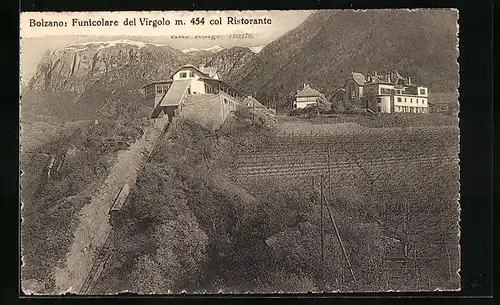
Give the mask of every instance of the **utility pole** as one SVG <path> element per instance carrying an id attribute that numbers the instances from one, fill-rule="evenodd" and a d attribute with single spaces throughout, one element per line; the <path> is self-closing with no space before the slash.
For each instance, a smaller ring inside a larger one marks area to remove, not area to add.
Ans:
<path id="1" fill-rule="evenodd" d="M 325 280 L 325 276 L 324 255 L 324 225 L 323 221 L 324 219 L 323 208 L 324 200 L 323 179 L 323 175 L 321 175 L 320 184 L 320 205 L 321 203 L 320 212 L 321 221 L 320 219 L 321 240 L 321 259 L 322 279 L 322 283 L 324 286 Z"/>
<path id="2" fill-rule="evenodd" d="M 328 145 L 328 197 L 329 201 L 331 201 L 332 195 L 331 176 L 331 147 L 332 146 Z"/>
<path id="3" fill-rule="evenodd" d="M 405 283 L 406 284 L 408 280 L 408 246 L 409 242 L 408 231 L 409 209 L 409 206 L 407 202 L 405 200 L 404 209 L 404 223 L 403 221 L 404 229 L 404 261 L 405 269 L 404 273 Z"/>
<path id="4" fill-rule="evenodd" d="M 354 282 L 356 282 L 356 278 L 354 274 L 352 266 L 348 257 L 347 252 L 344 245 L 337 226 L 333 216 L 330 210 L 328 202 L 326 202 L 326 205 L 329 216 L 335 231 L 338 242 L 341 247 L 342 253 L 346 261 L 352 277 Z"/>
<path id="5" fill-rule="evenodd" d="M 448 265 L 448 277 L 449 285 L 453 284 L 452 283 L 452 267 L 450 253 L 448 247 L 447 239 L 445 233 L 443 222 L 441 221 L 442 241 L 445 247 L 445 251 L 447 259 Z"/>

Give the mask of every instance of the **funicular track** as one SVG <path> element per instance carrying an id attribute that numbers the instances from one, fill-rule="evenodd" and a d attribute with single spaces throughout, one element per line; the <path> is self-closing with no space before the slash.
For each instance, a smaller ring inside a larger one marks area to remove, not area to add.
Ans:
<path id="1" fill-rule="evenodd" d="M 94 290 L 100 279 L 102 272 L 105 268 L 107 262 L 113 254 L 113 242 L 111 238 L 112 234 L 112 229 L 103 237 L 104 241 L 103 244 L 95 252 L 94 258 L 90 269 L 79 291 L 79 294 L 86 295 L 92 295 Z M 112 204 L 109 209 L 108 213 L 119 210 L 127 201 L 128 196 L 129 184 L 125 183 L 116 194 Z M 160 132 L 153 145 L 152 148 L 144 159 L 137 171 L 138 172 L 151 158 L 157 149 L 158 145 L 165 134 L 169 129 L 171 122 L 167 120 L 164 125 L 160 128 Z"/>

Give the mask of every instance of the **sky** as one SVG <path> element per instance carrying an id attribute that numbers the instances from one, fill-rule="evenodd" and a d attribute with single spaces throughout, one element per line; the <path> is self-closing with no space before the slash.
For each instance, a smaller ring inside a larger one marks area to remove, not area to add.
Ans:
<path id="1" fill-rule="evenodd" d="M 249 47 L 266 45 L 302 23 L 313 11 L 211 11 L 209 12 L 142 12 L 98 12 L 86 13 L 82 12 L 64 13 L 34 13 L 21 15 L 21 72 L 22 82 L 26 83 L 35 74 L 37 65 L 46 51 L 60 49 L 70 44 L 94 41 L 108 41 L 124 39 L 168 45 L 182 50 L 194 47 L 199 48 L 205 48 L 217 45 L 224 47 L 243 46 Z M 75 17 L 82 20 L 107 18 L 120 20 L 120 25 L 125 18 L 131 19 L 146 16 L 151 19 L 157 19 L 166 18 L 171 20 L 178 19 L 190 20 L 195 15 L 206 16 L 206 20 L 221 18 L 225 21 L 229 17 L 261 18 L 266 17 L 272 19 L 272 25 L 245 26 L 241 25 L 197 26 L 188 24 L 180 28 L 172 27 L 130 27 L 121 26 L 111 30 L 103 28 L 59 28 L 29 27 L 29 19 L 42 20 L 62 20 L 70 22 Z M 234 38 L 235 34 L 252 34 L 254 38 Z M 192 38 L 173 38 L 173 36 L 189 36 Z M 213 40 L 207 36 L 221 35 Z M 193 40 L 194 35 L 203 36 Z"/>

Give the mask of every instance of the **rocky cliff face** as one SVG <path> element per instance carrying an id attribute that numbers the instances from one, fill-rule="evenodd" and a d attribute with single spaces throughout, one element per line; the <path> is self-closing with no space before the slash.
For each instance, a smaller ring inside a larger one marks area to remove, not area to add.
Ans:
<path id="1" fill-rule="evenodd" d="M 249 72 L 246 67 L 245 70 L 243 67 L 255 57 L 256 53 L 245 47 L 232 47 L 234 48 L 224 49 L 213 54 L 207 55 L 200 59 L 200 62 L 207 66 L 216 67 L 218 71 L 220 77 L 227 82 L 232 83 L 236 79 L 242 78 L 245 74 Z"/>
<path id="2" fill-rule="evenodd" d="M 171 47 L 134 41 L 121 40 L 108 42 L 94 42 L 74 44 L 58 50 L 47 51 L 38 66 L 37 71 L 29 83 L 29 88 L 23 94 L 22 103 L 28 107 L 22 107 L 22 115 L 33 116 L 42 114 L 48 116 L 56 114 L 64 120 L 93 118 L 106 109 L 106 105 L 111 102 L 133 107 L 132 103 L 141 98 L 140 89 L 143 85 L 153 80 L 166 79 L 177 69 L 183 65 L 190 62 L 189 56 Z M 44 98 L 48 94 L 60 100 L 59 96 L 73 96 L 71 101 L 64 99 L 62 103 L 55 103 Z M 44 110 L 48 102 L 51 106 L 51 111 Z M 38 109 L 35 114 L 31 113 L 34 109 Z M 118 95 L 121 101 L 115 101 Z"/>
<path id="3" fill-rule="evenodd" d="M 456 12 L 449 10 L 434 10 L 402 11 L 377 10 L 373 11 L 320 11 L 311 15 L 299 26 L 267 45 L 257 54 L 247 48 L 235 47 L 228 49 L 216 50 L 180 51 L 171 47 L 133 41 L 98 42 L 75 44 L 56 51 L 47 52 L 38 67 L 38 71 L 29 84 L 30 90 L 42 91 L 71 92 L 78 94 L 75 104 L 85 113 L 89 109 L 98 109 L 119 89 L 124 102 L 130 102 L 140 96 L 139 88 L 146 83 L 155 80 L 168 78 L 177 68 L 188 63 L 195 65 L 201 63 L 218 68 L 220 77 L 249 94 L 257 93 L 257 98 L 264 102 L 274 97 L 284 105 L 288 105 L 294 94 L 304 83 L 309 83 L 328 97 L 340 86 L 351 71 L 370 73 L 377 71 L 381 73 L 397 70 L 404 76 L 410 75 L 415 82 L 430 87 L 430 92 L 448 92 L 456 89 L 458 81 Z"/>
<path id="4" fill-rule="evenodd" d="M 70 91 L 80 93 L 84 92 L 89 86 L 102 80 L 110 85 L 117 83 L 129 85 L 133 88 L 138 88 L 146 82 L 161 77 L 168 77 L 172 71 L 189 61 L 189 57 L 183 53 L 170 47 L 123 40 L 116 42 L 93 42 L 70 45 L 62 49 L 53 51 L 47 51 L 38 66 L 36 74 L 30 81 L 29 86 L 30 90 L 41 90 Z M 117 78 L 121 71 L 130 71 L 134 70 L 134 76 L 141 75 L 142 79 L 137 83 Z"/>
<path id="5" fill-rule="evenodd" d="M 166 46 L 127 40 L 107 42 L 93 42 L 74 44 L 55 51 L 47 51 L 38 66 L 37 71 L 29 83 L 29 88 L 23 93 L 24 115 L 36 112 L 31 116 L 56 114 L 60 117 L 71 119 L 91 118 L 107 109 L 106 105 L 111 102 L 134 108 L 131 104 L 142 98 L 140 89 L 144 84 L 156 80 L 169 78 L 175 70 L 188 63 L 195 65 L 202 63 L 218 68 L 222 78 L 229 81 L 236 75 L 240 75 L 246 71 L 239 69 L 256 54 L 247 48 L 234 48 L 211 51 L 185 52 Z M 55 102 L 45 96 L 56 97 L 57 101 L 64 100 L 64 102 Z M 71 101 L 57 96 L 72 96 Z M 51 107 L 46 107 L 49 102 Z"/>

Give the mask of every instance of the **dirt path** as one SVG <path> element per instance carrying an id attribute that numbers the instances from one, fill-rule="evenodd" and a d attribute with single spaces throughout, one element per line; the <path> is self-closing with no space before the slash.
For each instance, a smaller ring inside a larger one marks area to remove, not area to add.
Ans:
<path id="1" fill-rule="evenodd" d="M 74 238 L 73 243 L 64 263 L 64 267 L 55 267 L 56 294 L 68 292 L 78 293 L 92 265 L 94 257 L 104 242 L 111 229 L 109 222 L 109 212 L 114 200 L 122 187 L 126 184 L 130 187 L 134 187 L 137 174 L 144 163 L 147 157 L 160 137 L 163 129 L 167 123 L 167 118 L 151 121 L 149 126 L 145 127 L 145 131 L 142 137 L 132 144 L 127 150 L 119 152 L 115 163 L 105 181 L 98 189 L 90 190 L 93 194 L 91 201 L 80 210 L 78 228 L 73 232 Z"/>

